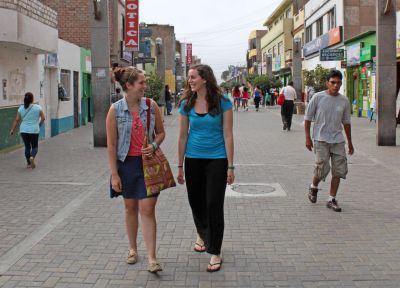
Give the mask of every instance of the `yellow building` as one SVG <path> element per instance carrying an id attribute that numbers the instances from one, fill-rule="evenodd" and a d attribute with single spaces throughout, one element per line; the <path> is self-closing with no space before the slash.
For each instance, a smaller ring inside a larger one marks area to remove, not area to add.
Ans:
<path id="1" fill-rule="evenodd" d="M 262 74 L 262 67 L 261 62 L 262 64 L 261 43 L 261 39 L 265 34 L 268 31 L 264 30 L 255 30 L 250 33 L 248 40 L 247 63 L 247 70 L 249 75 L 252 74 Z"/>
<path id="2" fill-rule="evenodd" d="M 283 0 L 279 6 L 275 10 L 268 18 L 263 25 L 268 28 L 268 32 L 261 38 L 261 46 L 263 58 L 263 63 L 267 57 L 271 57 L 271 70 L 267 67 L 266 71 L 272 71 L 272 74 L 281 79 L 285 86 L 290 78 L 291 80 L 291 69 L 293 41 L 292 33 L 293 27 L 293 9 L 291 0 Z"/>

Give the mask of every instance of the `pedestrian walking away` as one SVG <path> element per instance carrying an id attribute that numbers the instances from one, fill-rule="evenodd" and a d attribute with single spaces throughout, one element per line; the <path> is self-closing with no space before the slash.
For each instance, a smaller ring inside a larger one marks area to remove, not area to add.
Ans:
<path id="1" fill-rule="evenodd" d="M 155 208 L 157 201 L 158 193 L 148 197 L 144 181 L 142 155 L 151 156 L 165 138 L 165 133 L 162 121 L 161 113 L 156 103 L 152 99 L 148 108 L 144 94 L 146 87 L 146 81 L 143 71 L 133 67 L 115 68 L 114 73 L 115 80 L 119 82 L 126 96 L 122 99 L 111 105 L 106 119 L 107 145 L 109 163 L 111 171 L 110 188 L 110 198 L 123 196 L 125 209 L 125 220 L 129 243 L 128 254 L 126 261 L 129 264 L 134 264 L 138 261 L 137 238 L 139 222 L 138 215 L 140 214 L 141 223 L 144 241 L 147 249 L 148 263 L 148 271 L 154 273 L 162 270 L 161 266 L 156 257 L 156 225 Z M 146 147 L 143 146 L 147 124 L 147 112 L 150 108 L 150 121 L 148 139 L 150 144 Z"/>
<path id="2" fill-rule="evenodd" d="M 25 148 L 25 156 L 27 163 L 27 168 L 32 168 L 33 170 L 36 166 L 35 158 L 36 158 L 38 151 L 38 144 L 40 129 L 45 120 L 45 116 L 40 105 L 34 103 L 34 96 L 31 92 L 27 92 L 24 96 L 24 104 L 20 106 L 18 110 L 14 121 L 10 130 L 10 135 L 14 135 L 17 125 L 20 124 L 19 128 L 21 137 L 23 140 Z"/>
<path id="3" fill-rule="evenodd" d="M 233 183 L 235 179 L 233 161 L 234 154 L 233 135 L 232 129 L 233 120 L 232 104 L 228 98 L 222 96 L 212 69 L 207 65 L 200 64 L 191 67 L 188 74 L 189 82 L 185 95 L 179 106 L 179 119 L 180 125 L 178 145 L 178 172 L 177 179 L 179 184 L 186 183 L 188 198 L 197 232 L 197 238 L 194 244 L 194 250 L 198 252 L 207 252 L 212 255 L 207 268 L 208 273 L 220 270 L 222 263 L 221 249 L 224 231 L 224 202 L 226 185 Z"/>
<path id="4" fill-rule="evenodd" d="M 341 178 L 345 179 L 348 172 L 348 167 L 345 146 L 345 139 L 342 132 L 343 126 L 346 135 L 349 155 L 354 154 L 354 148 L 352 143 L 350 117 L 350 105 L 347 97 L 339 93 L 342 82 L 342 75 L 340 71 L 336 70 L 332 70 L 327 77 L 327 90 L 314 94 L 307 108 L 304 119 L 305 123 L 306 148 L 311 151 L 314 149 L 315 157 L 315 165 L 313 178 L 309 188 L 308 197 L 311 203 L 317 203 L 318 185 L 322 179 L 324 182 L 330 170 L 329 160 L 333 168 L 331 172 L 332 176 L 330 187 L 330 195 L 326 204 L 327 207 L 337 212 L 341 212 L 342 210 L 336 198 Z M 314 121 L 312 141 L 310 134 L 311 121 Z"/>
<path id="5" fill-rule="evenodd" d="M 239 110 L 241 99 L 241 93 L 238 85 L 237 85 L 233 88 L 232 92 L 232 96 L 234 100 L 234 110 L 237 111 Z"/>
<path id="6" fill-rule="evenodd" d="M 248 101 L 250 97 L 249 95 L 248 88 L 246 87 L 243 88 L 242 97 L 242 105 L 243 111 L 248 111 Z"/>
<path id="7" fill-rule="evenodd" d="M 169 88 L 169 85 L 165 85 L 165 99 L 166 105 L 167 115 L 172 115 L 172 99 L 171 92 Z"/>
<path id="8" fill-rule="evenodd" d="M 294 101 L 296 98 L 296 92 L 294 88 L 293 87 L 293 81 L 289 81 L 287 86 L 283 88 L 282 92 L 281 92 L 284 96 L 285 100 L 282 106 L 281 107 L 281 114 L 283 125 L 283 130 L 285 130 L 290 131 L 291 129 L 292 120 L 294 107 Z"/>
<path id="9" fill-rule="evenodd" d="M 257 85 L 254 90 L 253 95 L 256 111 L 257 112 L 259 111 L 259 107 L 261 99 L 261 95 L 262 95 L 261 91 L 260 86 Z"/>

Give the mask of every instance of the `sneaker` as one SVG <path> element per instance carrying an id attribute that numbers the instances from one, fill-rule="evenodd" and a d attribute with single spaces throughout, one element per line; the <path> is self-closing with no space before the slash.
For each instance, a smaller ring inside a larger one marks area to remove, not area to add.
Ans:
<path id="1" fill-rule="evenodd" d="M 311 203 L 316 203 L 317 201 L 317 194 L 319 190 L 318 188 L 312 188 L 310 184 L 309 190 L 308 196 L 308 200 L 309 199 Z"/>
<path id="2" fill-rule="evenodd" d="M 133 249 L 129 249 L 128 254 L 126 261 L 127 264 L 133 264 L 137 263 L 138 259 L 138 254 Z"/>
<path id="3" fill-rule="evenodd" d="M 34 157 L 31 156 L 31 157 L 29 158 L 31 167 L 33 170 L 36 166 L 34 161 Z"/>
<path id="4" fill-rule="evenodd" d="M 333 199 L 329 201 L 328 200 L 326 204 L 327 208 L 334 210 L 336 212 L 340 212 L 342 211 L 341 206 L 340 208 L 337 201 L 334 197 Z"/>
<path id="5" fill-rule="evenodd" d="M 283 130 L 286 130 L 287 128 L 287 124 L 285 124 L 287 123 L 283 124 Z"/>

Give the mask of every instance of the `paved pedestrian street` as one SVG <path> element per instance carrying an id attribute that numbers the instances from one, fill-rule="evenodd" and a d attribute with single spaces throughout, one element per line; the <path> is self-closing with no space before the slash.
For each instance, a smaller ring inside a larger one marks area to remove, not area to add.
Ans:
<path id="1" fill-rule="evenodd" d="M 22 148 L 11 152 L 0 154 L 0 287 L 148 287 L 368 287 L 400 287 L 400 147 L 376 147 L 375 124 L 366 119 L 352 118 L 355 155 L 349 157 L 349 172 L 347 181 L 342 181 L 337 197 L 344 211 L 337 214 L 324 205 L 329 192 L 328 183 L 322 183 L 317 204 L 311 204 L 306 197 L 313 169 L 313 153 L 306 150 L 301 116 L 295 115 L 291 132 L 283 131 L 278 107 L 262 108 L 257 114 L 252 106 L 249 112 L 234 112 L 236 184 L 228 188 L 225 206 L 225 230 L 222 256 L 224 260 L 221 271 L 214 273 L 205 272 L 210 256 L 193 252 L 195 231 L 184 185 L 161 192 L 157 206 L 158 229 L 157 233 L 158 257 L 165 269 L 157 275 L 147 273 L 146 247 L 139 232 L 139 262 L 134 265 L 126 265 L 127 240 L 122 199 L 110 199 L 108 193 L 109 172 L 105 148 L 93 148 L 92 126 L 86 126 L 40 142 L 36 170 L 26 170 Z M 162 146 L 176 172 L 177 148 L 178 119 L 176 110 L 165 121 L 167 136 Z M 396 128 L 399 142 L 400 128 Z"/>

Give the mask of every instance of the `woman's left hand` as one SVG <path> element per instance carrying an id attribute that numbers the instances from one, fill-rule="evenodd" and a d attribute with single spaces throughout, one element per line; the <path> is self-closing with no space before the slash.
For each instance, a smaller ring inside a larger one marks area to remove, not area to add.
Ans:
<path id="1" fill-rule="evenodd" d="M 151 157 L 153 155 L 154 151 L 153 145 L 149 144 L 148 145 L 148 146 L 144 148 L 142 148 L 141 152 L 143 153 L 141 154 L 147 157 Z"/>
<path id="2" fill-rule="evenodd" d="M 231 185 L 232 184 L 233 184 L 235 179 L 234 170 L 232 169 L 228 169 L 227 176 L 227 184 Z"/>

